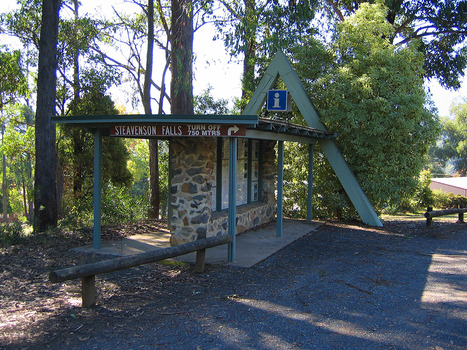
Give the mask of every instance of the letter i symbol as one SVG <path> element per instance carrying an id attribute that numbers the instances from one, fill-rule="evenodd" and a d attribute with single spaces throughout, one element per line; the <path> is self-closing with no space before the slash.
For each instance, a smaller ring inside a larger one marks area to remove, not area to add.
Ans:
<path id="1" fill-rule="evenodd" d="M 279 98 L 280 94 L 276 92 L 274 96 L 274 103 L 273 108 L 278 108 L 282 107 L 280 105 L 280 100 Z"/>

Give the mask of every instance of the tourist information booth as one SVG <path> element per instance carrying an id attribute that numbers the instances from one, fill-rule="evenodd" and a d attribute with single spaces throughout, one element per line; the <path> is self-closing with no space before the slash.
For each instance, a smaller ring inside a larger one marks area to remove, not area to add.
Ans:
<path id="1" fill-rule="evenodd" d="M 272 120 L 262 119 L 254 115 L 199 115 L 189 116 L 167 115 L 117 115 L 111 116 L 53 117 L 54 122 L 79 127 L 85 127 L 93 132 L 95 143 L 94 176 L 94 228 L 93 245 L 95 249 L 100 249 L 101 207 L 101 173 L 102 137 L 150 138 L 167 139 L 169 143 L 169 226 L 171 233 L 171 244 L 176 245 L 189 242 L 197 239 L 229 233 L 234 236 L 239 233 L 262 225 L 277 219 L 277 236 L 282 236 L 282 212 L 284 141 L 297 142 L 308 144 L 310 151 L 309 211 L 308 220 L 311 220 L 312 149 L 315 142 L 320 139 L 331 139 L 337 135 L 329 132 Z M 235 238 L 229 250 L 229 261 L 233 261 L 235 254 Z"/>
<path id="2" fill-rule="evenodd" d="M 372 206 L 333 140 L 337 134 L 327 131 L 301 83 L 284 54 L 279 51 L 269 66 L 242 115 L 128 115 L 81 117 L 52 117 L 53 122 L 88 128 L 94 135 L 95 144 L 94 171 L 94 228 L 93 247 L 100 250 L 101 218 L 101 173 L 102 137 L 156 138 L 169 140 L 169 228 L 171 232 L 171 244 L 176 245 L 211 236 L 221 235 L 226 232 L 232 235 L 233 240 L 228 249 L 228 261 L 235 261 L 235 235 L 277 219 L 277 236 L 282 237 L 284 141 L 309 144 L 308 177 L 308 221 L 312 219 L 312 186 L 313 146 L 317 141 L 363 221 L 369 225 L 382 226 Z M 268 99 L 267 108 L 277 112 L 289 110 L 292 98 L 308 126 L 299 126 L 276 120 L 257 118 Z M 289 91 L 273 90 L 279 75 Z"/>

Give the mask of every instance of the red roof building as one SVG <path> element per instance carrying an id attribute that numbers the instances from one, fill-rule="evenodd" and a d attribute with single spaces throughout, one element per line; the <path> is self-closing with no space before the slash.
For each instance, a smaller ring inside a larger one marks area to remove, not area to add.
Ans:
<path id="1" fill-rule="evenodd" d="M 450 178 L 431 178 L 430 190 L 440 190 L 447 193 L 452 193 L 456 195 L 460 195 L 466 197 L 467 197 L 467 177 L 454 177 Z"/>

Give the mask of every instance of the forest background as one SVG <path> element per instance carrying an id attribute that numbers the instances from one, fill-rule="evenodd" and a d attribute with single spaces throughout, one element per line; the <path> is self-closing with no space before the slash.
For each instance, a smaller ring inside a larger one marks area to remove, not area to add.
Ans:
<path id="1" fill-rule="evenodd" d="M 430 192 L 428 186 L 431 174 L 465 176 L 467 171 L 467 100 L 459 97 L 447 116 L 441 117 L 430 96 L 429 85 L 435 83 L 451 91 L 460 90 L 466 66 L 467 2 L 426 0 L 326 1 L 208 1 L 204 2 L 136 0 L 89 7 L 89 1 L 61 2 L 56 46 L 57 52 L 55 110 L 58 115 L 96 115 L 134 113 L 169 113 L 178 110 L 217 114 L 239 113 L 251 95 L 258 80 L 277 50 L 283 50 L 289 57 L 328 129 L 339 133 L 338 144 L 378 213 L 417 210 L 428 205 L 450 206 L 466 200 Z M 13 213 L 20 223 L 44 222 L 35 228 L 39 230 L 52 226 L 81 227 L 92 225 L 92 137 L 84 130 L 61 127 L 54 130 L 52 153 L 58 157 L 57 165 L 44 160 L 44 152 L 38 152 L 40 67 L 41 33 L 51 16 L 42 16 L 42 1 L 22 0 L 1 14 L 0 76 L 0 108 L 2 120 L 2 211 L 6 222 Z M 162 141 L 105 139 L 103 173 L 104 179 L 103 224 L 165 217 L 167 208 L 168 145 Z M 315 152 L 313 204 L 315 217 L 353 219 L 358 217 L 332 170 L 317 146 Z M 304 218 L 306 208 L 306 147 L 286 147 L 285 188 L 285 215 Z M 241 80 L 223 82 L 231 91 L 237 88 L 240 92 L 234 99 L 214 98 L 209 82 L 213 38 L 231 58 L 225 69 L 240 72 Z M 38 192 L 38 164 L 53 170 L 56 207 L 45 221 L 40 215 L 50 209 L 36 201 L 46 191 Z M 271 115 L 264 110 L 262 116 L 304 124 L 297 109 L 289 113 Z M 18 224 L 2 225 L 3 237 L 20 236 L 23 226 Z M 178 82 L 192 100 L 185 106 L 171 90 Z M 193 59 L 208 69 L 205 73 L 193 68 Z M 211 38 L 196 39 L 209 25 Z M 193 72 L 197 88 L 193 97 Z"/>

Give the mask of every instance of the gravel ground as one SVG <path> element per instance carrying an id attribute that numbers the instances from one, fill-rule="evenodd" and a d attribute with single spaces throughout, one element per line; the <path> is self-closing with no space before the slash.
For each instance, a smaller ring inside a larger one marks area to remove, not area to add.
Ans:
<path id="1" fill-rule="evenodd" d="M 193 274 L 192 267 L 184 264 L 151 264 L 98 277 L 98 305 L 89 309 L 80 309 L 79 282 L 75 281 L 60 285 L 50 285 L 45 280 L 49 266 L 34 267 L 42 273 L 26 278 L 16 276 L 19 272 L 12 269 L 0 276 L 0 287 L 9 291 L 0 300 L 4 307 L 0 315 L 0 348 L 55 349 L 438 349 L 467 349 L 467 225 L 437 221 L 432 229 L 424 229 L 424 220 L 406 221 L 386 221 L 384 229 L 339 223 L 328 223 L 250 269 L 210 266 L 201 274 Z M 27 298 L 8 284 L 12 277 L 20 287 L 25 283 L 43 285 Z M 11 249 L 3 251 L 1 266 L 13 260 Z M 50 251 L 44 255 L 53 264 L 60 264 Z"/>

